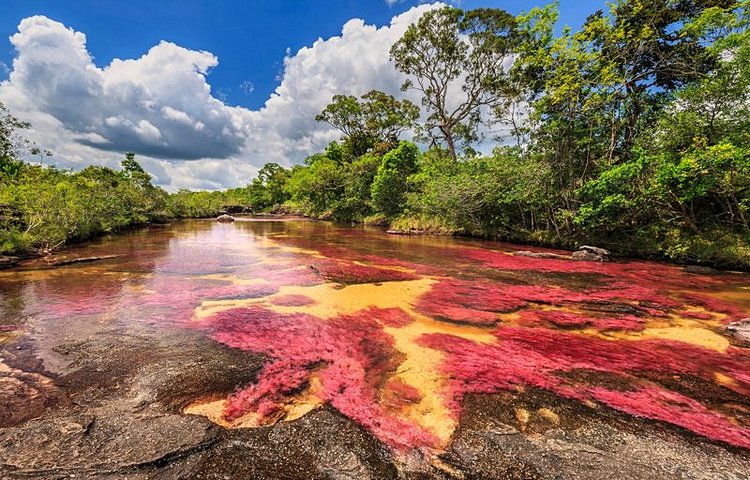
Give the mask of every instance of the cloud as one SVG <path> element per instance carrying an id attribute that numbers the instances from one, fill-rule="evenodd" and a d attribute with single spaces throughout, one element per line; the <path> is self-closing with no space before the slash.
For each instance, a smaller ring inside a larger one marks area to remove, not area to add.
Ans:
<path id="1" fill-rule="evenodd" d="M 247 80 L 245 80 L 240 84 L 240 88 L 246 95 L 250 95 L 255 89 L 255 87 L 253 83 Z"/>
<path id="2" fill-rule="evenodd" d="M 337 93 L 357 95 L 376 89 L 415 100 L 413 92 L 402 94 L 399 88 L 404 78 L 389 62 L 389 48 L 421 14 L 436 5 L 420 5 L 394 17 L 389 25 L 378 28 L 355 18 L 345 23 L 339 36 L 318 40 L 294 53 L 290 51 L 284 60 L 280 84 L 259 110 L 228 106 L 208 82 L 209 72 L 218 65 L 218 59 L 209 52 L 191 50 L 163 41 L 136 59 L 115 59 L 107 66 L 97 66 L 87 48 L 85 35 L 44 16 L 24 18 L 10 41 L 17 51 L 8 79 L 0 83 L 0 97 L 16 115 L 33 123 L 32 140 L 54 151 L 53 163 L 65 168 L 80 168 L 93 163 L 117 166 L 123 152 L 134 151 L 160 184 L 172 188 L 222 188 L 245 184 L 264 163 L 272 161 L 288 166 L 297 163 L 338 137 L 337 132 L 326 125 L 315 122 L 314 118 Z M 253 85 L 246 81 L 241 88 L 251 90 Z"/>

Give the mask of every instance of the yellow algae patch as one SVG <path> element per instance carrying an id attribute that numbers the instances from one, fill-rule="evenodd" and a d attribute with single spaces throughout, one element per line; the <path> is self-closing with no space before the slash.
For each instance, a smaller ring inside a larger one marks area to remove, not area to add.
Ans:
<path id="1" fill-rule="evenodd" d="M 748 294 L 748 290 L 750 290 L 750 286 L 741 286 L 734 290 L 728 290 L 709 295 L 715 298 L 741 306 L 745 309 L 747 314 L 750 315 L 750 294 Z"/>
<path id="2" fill-rule="evenodd" d="M 373 284 L 359 284 L 349 285 L 342 288 L 337 284 L 329 283 L 307 287 L 301 286 L 285 286 L 281 288 L 277 295 L 301 295 L 309 297 L 315 301 L 315 305 L 297 306 L 282 306 L 274 305 L 269 308 L 280 313 L 305 313 L 324 318 L 328 318 L 340 315 L 352 314 L 369 307 L 388 308 L 400 308 L 409 313 L 413 310 L 412 304 L 420 296 L 429 291 L 434 280 L 427 278 L 422 279 L 396 282 L 385 282 L 377 285 Z"/>
<path id="3" fill-rule="evenodd" d="M 6 373 L 12 371 L 12 369 L 5 364 L 1 359 L 0 362 L 0 372 Z"/>
<path id="4" fill-rule="evenodd" d="M 730 345 L 729 341 L 722 336 L 706 328 L 690 327 L 676 326 L 678 327 L 656 328 L 645 329 L 642 333 L 642 336 L 647 337 L 679 341 L 695 345 L 721 352 L 725 352 Z"/>
<path id="5" fill-rule="evenodd" d="M 519 408 L 515 408 L 515 416 L 518 422 L 519 422 L 519 426 L 521 431 L 525 431 L 527 425 L 530 419 L 530 415 L 527 409 Z"/>
<path id="6" fill-rule="evenodd" d="M 225 398 L 210 400 L 199 400 L 189 405 L 183 409 L 183 413 L 204 416 L 213 422 L 226 428 L 256 428 L 272 424 L 281 421 L 292 421 L 300 418 L 322 404 L 319 394 L 322 388 L 321 382 L 318 376 L 313 374 L 310 379 L 310 385 L 306 390 L 286 401 L 280 408 L 279 412 L 271 418 L 262 418 L 254 412 L 249 412 L 234 420 L 228 420 L 223 416 L 229 401 Z"/>
<path id="7" fill-rule="evenodd" d="M 538 408 L 537 412 L 541 417 L 556 425 L 560 424 L 560 418 L 558 414 L 552 410 L 548 408 Z"/>
<path id="8" fill-rule="evenodd" d="M 465 327 L 439 322 L 410 312 L 415 319 L 413 323 L 400 328 L 386 326 L 383 330 L 393 337 L 396 349 L 402 353 L 405 357 L 393 377 L 417 389 L 421 396 L 420 401 L 406 409 L 406 416 L 435 435 L 446 445 L 456 427 L 456 420 L 452 412 L 446 407 L 443 396 L 447 386 L 444 376 L 438 369 L 444 357 L 441 352 L 419 345 L 416 340 L 423 335 L 433 333 L 441 333 L 453 335 L 479 342 L 493 342 L 497 339 L 491 333 L 475 327 Z"/>
<path id="9" fill-rule="evenodd" d="M 280 288 L 277 294 L 261 298 L 228 300 L 205 300 L 196 308 L 195 315 L 196 319 L 202 319 L 215 313 L 232 308 L 245 307 L 252 305 L 262 305 L 276 312 L 285 314 L 296 313 L 304 313 L 323 318 L 329 318 L 344 314 L 352 314 L 372 306 L 382 308 L 401 308 L 409 313 L 412 309 L 411 302 L 422 294 L 427 292 L 434 281 L 427 278 L 417 280 L 397 282 L 386 282 L 379 285 L 369 284 L 350 285 L 342 288 L 337 284 L 326 283 L 313 286 L 285 286 Z M 316 304 L 301 306 L 286 306 L 269 304 L 274 298 L 288 295 L 304 295 L 314 300 Z"/>
<path id="10" fill-rule="evenodd" d="M 715 372 L 714 375 L 716 382 L 722 385 L 730 387 L 734 386 L 738 386 L 737 381 L 733 378 L 719 372 Z"/>
<path id="11" fill-rule="evenodd" d="M 707 327 L 720 325 L 714 320 L 690 320 L 672 316 L 671 319 L 660 319 L 649 323 L 645 329 L 639 332 L 608 332 L 604 334 L 595 331 L 591 334 L 601 336 L 625 340 L 660 339 L 677 341 L 710 349 L 724 353 L 731 344 L 726 338 Z"/>

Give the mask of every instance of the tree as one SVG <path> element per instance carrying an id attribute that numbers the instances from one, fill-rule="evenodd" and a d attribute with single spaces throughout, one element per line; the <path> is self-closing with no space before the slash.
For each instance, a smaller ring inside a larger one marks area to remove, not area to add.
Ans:
<path id="1" fill-rule="evenodd" d="M 344 95 L 335 95 L 329 105 L 316 117 L 317 121 L 325 122 L 341 131 L 345 137 L 345 144 L 351 152 L 353 157 L 357 157 L 365 153 L 378 142 L 397 143 L 400 134 L 413 126 L 419 116 L 419 108 L 408 100 L 397 100 L 392 96 L 377 90 L 372 90 L 361 97 L 361 101 L 354 96 Z"/>
<path id="2" fill-rule="evenodd" d="M 259 170 L 257 175 L 248 186 L 248 190 L 250 195 L 250 202 L 253 209 L 263 209 L 275 205 L 280 205 L 290 197 L 285 190 L 286 183 L 291 175 L 291 171 L 275 163 L 267 163 Z"/>
<path id="3" fill-rule="evenodd" d="M 28 141 L 19 138 L 17 135 L 18 130 L 28 129 L 31 125 L 27 122 L 23 122 L 11 114 L 2 102 L 0 102 L 0 179 L 4 176 L 11 177 L 18 173 L 22 167 L 22 163 L 18 157 L 18 150 L 22 144 L 28 144 Z"/>
<path id="4" fill-rule="evenodd" d="M 151 187 L 151 175 L 147 173 L 135 159 L 135 153 L 131 152 L 127 152 L 121 163 L 123 175 L 127 178 L 133 180 L 135 183 L 144 188 Z"/>
<path id="5" fill-rule="evenodd" d="M 402 85 L 402 90 L 414 89 L 422 94 L 422 105 L 429 111 L 424 128 L 434 144 L 445 143 L 451 156 L 455 160 L 458 142 L 469 143 L 477 138 L 477 127 L 481 120 L 481 109 L 485 107 L 494 108 L 510 94 L 508 78 L 505 64 L 516 43 L 514 17 L 501 9 L 479 9 L 466 12 L 453 7 L 444 7 L 424 13 L 416 24 L 410 25 L 406 32 L 391 48 L 390 55 L 398 70 L 412 77 Z"/>
<path id="6" fill-rule="evenodd" d="M 419 155 L 419 149 L 411 142 L 401 142 L 400 146 L 383 156 L 372 184 L 371 193 L 374 206 L 381 212 L 390 217 L 394 217 L 402 211 L 406 203 L 406 197 L 409 175 L 415 173 L 417 168 L 417 159 Z"/>

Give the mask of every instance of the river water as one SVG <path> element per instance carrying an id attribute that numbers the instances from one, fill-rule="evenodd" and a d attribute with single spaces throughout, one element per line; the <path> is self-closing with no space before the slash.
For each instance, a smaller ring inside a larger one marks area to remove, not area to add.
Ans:
<path id="1" fill-rule="evenodd" d="M 79 367 L 66 351 L 83 351 L 80 345 L 106 337 L 113 352 L 136 331 L 158 345 L 160 332 L 170 332 L 170 355 L 191 355 L 197 341 L 264 359 L 249 377 L 226 379 L 219 373 L 184 391 L 177 405 L 183 414 L 203 416 L 226 428 L 253 428 L 296 420 L 326 404 L 357 423 L 393 451 L 446 449 L 461 420 L 467 395 L 537 390 L 559 399 L 663 424 L 689 435 L 740 450 L 750 448 L 750 351 L 724 331 L 725 324 L 750 316 L 750 277 L 744 274 L 700 271 L 662 263 L 639 261 L 596 263 L 513 255 L 526 247 L 471 240 L 392 236 L 376 229 L 340 227 L 321 222 L 242 219 L 232 224 L 191 221 L 103 238 L 65 252 L 60 258 L 117 255 L 110 259 L 51 268 L 42 259 L 0 274 L 0 372 L 35 372 L 57 384 L 59 397 L 70 396 L 87 377 L 71 375 Z M 28 391 L 18 388 L 14 414 L 6 414 L 5 425 L 44 415 L 62 402 L 25 403 L 19 400 Z M 521 428 L 534 414 L 553 424 L 563 421 L 553 404 L 534 412 L 518 411 L 514 414 Z M 147 356 L 140 351 L 124 362 L 135 368 Z M 184 339 L 174 342 L 174 332 L 184 332 Z M 242 371 L 242 355 L 232 365 Z"/>

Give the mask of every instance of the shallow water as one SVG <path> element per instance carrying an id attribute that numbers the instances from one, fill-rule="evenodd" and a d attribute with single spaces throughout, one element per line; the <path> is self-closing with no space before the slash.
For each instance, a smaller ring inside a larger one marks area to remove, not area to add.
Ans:
<path id="1" fill-rule="evenodd" d="M 724 332 L 725 324 L 750 316 L 750 275 L 731 273 L 697 274 L 669 264 L 637 261 L 604 264 L 512 255 L 525 247 L 469 240 L 390 236 L 377 229 L 346 228 L 318 222 L 242 220 L 230 225 L 198 220 L 105 238 L 64 252 L 70 258 L 115 254 L 116 258 L 49 269 L 41 259 L 0 273 L 0 353 L 17 347 L 33 336 L 36 349 L 55 350 L 75 328 L 77 338 L 95 337 L 126 326 L 159 341 L 159 331 L 175 330 L 238 350 L 265 354 L 265 364 L 255 380 L 233 387 L 219 377 L 213 386 L 193 393 L 182 409 L 187 414 L 202 415 L 227 428 L 250 428 L 297 419 L 325 403 L 355 421 L 395 451 L 445 449 L 459 423 L 466 395 L 541 389 L 555 397 L 680 427 L 688 434 L 740 448 L 750 449 L 750 351 Z M 55 375 L 76 368 L 51 354 L 39 365 L 12 365 Z M 551 423 L 560 422 L 554 403 L 539 410 Z M 529 413 L 516 412 L 521 425 Z M 170 347 L 179 356 L 180 343 Z"/>

